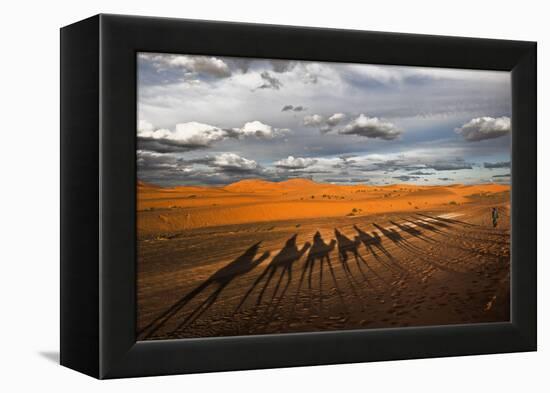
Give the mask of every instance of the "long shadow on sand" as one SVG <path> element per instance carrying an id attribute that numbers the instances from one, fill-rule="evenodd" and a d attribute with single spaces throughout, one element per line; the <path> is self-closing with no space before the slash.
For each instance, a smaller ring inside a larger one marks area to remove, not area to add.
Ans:
<path id="1" fill-rule="evenodd" d="M 355 224 L 354 228 L 358 234 L 358 237 L 368 251 L 380 264 L 393 273 L 396 273 L 400 275 L 407 273 L 406 269 L 401 266 L 384 246 L 382 243 L 382 239 L 378 233 L 374 231 L 370 234 L 362 230 Z M 377 252 L 381 252 L 386 257 L 385 261 Z"/>
<path id="2" fill-rule="evenodd" d="M 450 224 L 457 224 L 470 227 L 479 226 L 474 224 L 454 219 L 435 216 L 431 216 L 426 214 L 420 213 L 415 214 L 417 215 L 431 220 L 438 221 Z"/>
<path id="3" fill-rule="evenodd" d="M 413 220 L 409 220 L 410 223 L 419 227 L 425 230 L 432 232 L 436 234 L 440 234 L 444 235 L 447 233 L 433 225 L 431 223 L 421 219 L 418 219 L 414 221 Z"/>
<path id="4" fill-rule="evenodd" d="M 474 234 L 474 236 L 465 236 L 470 238 L 473 240 L 482 240 L 475 237 L 475 235 L 485 235 L 496 236 L 500 237 L 509 238 L 509 233 L 500 229 L 489 228 L 481 225 L 473 224 L 458 220 L 435 216 L 432 216 L 420 213 L 415 214 L 420 217 L 425 223 L 429 223 L 444 228 L 456 228 L 460 226 L 468 229 L 470 233 Z M 507 241 L 494 241 L 493 239 L 492 243 L 507 244 Z"/>
<path id="5" fill-rule="evenodd" d="M 258 285 L 265 279 L 264 284 L 256 300 L 256 307 L 261 303 L 266 290 L 277 272 L 280 271 L 280 273 L 272 295 L 270 305 L 272 304 L 279 290 L 282 281 L 286 274 L 286 282 L 279 297 L 279 302 L 284 297 L 292 280 L 293 265 L 304 255 L 311 245 L 309 242 L 306 242 L 300 250 L 296 245 L 297 233 L 287 240 L 283 248 L 272 260 L 263 272 L 261 273 L 248 290 L 238 305 L 235 311 L 239 311 L 247 299 Z"/>
<path id="6" fill-rule="evenodd" d="M 226 286 L 230 284 L 234 279 L 249 272 L 269 257 L 270 252 L 264 252 L 260 257 L 256 258 L 261 242 L 257 242 L 249 248 L 232 262 L 217 271 L 200 285 L 185 295 L 141 330 L 138 334 L 139 339 L 146 339 L 151 337 L 192 300 L 209 287 L 214 286 L 214 291 L 181 322 L 173 331 L 176 331 L 191 323 L 202 315 L 208 308 L 212 306 Z"/>
<path id="7" fill-rule="evenodd" d="M 422 231 L 408 224 L 393 222 L 395 221 L 390 221 L 390 223 L 398 228 L 402 231 L 408 234 L 425 242 L 429 243 L 433 243 L 435 240 L 430 237 L 422 232 Z"/>
<path id="8" fill-rule="evenodd" d="M 328 266 L 336 292 L 339 297 L 343 307 L 346 308 L 342 293 L 338 285 L 332 262 L 330 258 L 330 254 L 334 249 L 336 245 L 336 240 L 332 239 L 327 245 L 320 234 L 317 230 L 313 238 L 313 242 L 302 270 L 295 296 L 294 305 L 291 312 L 293 312 L 297 302 L 304 280 L 307 274 L 310 304 L 312 301 L 312 279 L 314 270 L 317 264 L 319 265 L 319 296 L 319 310 L 322 310 L 323 290 L 323 280 L 324 264 Z"/>
<path id="9" fill-rule="evenodd" d="M 420 259 L 425 263 L 444 271 L 452 273 L 460 273 L 460 272 L 445 265 L 434 261 L 434 256 L 429 254 L 422 248 L 414 244 L 404 237 L 394 229 L 384 228 L 376 224 L 372 224 L 398 247 L 407 252 L 414 255 Z M 421 237 L 424 236 L 421 231 L 408 225 L 407 225 L 409 229 L 404 232 L 409 233 L 415 233 L 414 237 L 426 240 Z M 433 228 L 432 231 L 437 232 L 442 232 L 437 228 L 426 223 L 418 221 L 411 222 L 412 225 L 416 225 L 424 228 L 427 227 Z M 399 228 L 401 224 L 391 222 Z M 431 242 L 435 242 L 435 239 L 429 238 Z M 414 231 L 409 230 L 414 229 Z"/>
<path id="10" fill-rule="evenodd" d="M 348 263 L 349 258 L 348 254 L 352 255 L 355 261 L 358 269 L 361 275 L 367 284 L 367 285 L 372 286 L 366 274 L 363 270 L 363 264 L 368 270 L 370 268 L 364 258 L 360 254 L 358 249 L 361 243 L 359 236 L 355 236 L 353 241 L 343 234 L 337 229 L 335 229 L 335 234 L 338 247 L 338 255 L 344 271 L 350 278 L 350 280 L 354 281 L 353 275 Z"/>

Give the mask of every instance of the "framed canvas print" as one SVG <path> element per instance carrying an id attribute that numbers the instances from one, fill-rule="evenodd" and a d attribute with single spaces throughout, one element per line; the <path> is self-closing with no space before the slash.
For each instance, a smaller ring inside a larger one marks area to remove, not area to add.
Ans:
<path id="1" fill-rule="evenodd" d="M 526 42 L 106 15 L 99 15 L 61 29 L 61 364 L 98 378 L 107 378 L 525 351 L 536 351 L 536 43 Z"/>

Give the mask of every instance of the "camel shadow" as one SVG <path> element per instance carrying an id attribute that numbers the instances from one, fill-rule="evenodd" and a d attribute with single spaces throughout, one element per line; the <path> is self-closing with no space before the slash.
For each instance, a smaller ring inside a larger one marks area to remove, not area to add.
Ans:
<path id="1" fill-rule="evenodd" d="M 143 339 L 149 338 L 160 329 L 179 312 L 192 300 L 206 289 L 213 286 L 215 288 L 213 292 L 180 323 L 173 331 L 177 331 L 188 325 L 200 317 L 208 308 L 212 306 L 227 285 L 228 285 L 236 278 L 249 272 L 269 257 L 270 253 L 265 252 L 255 260 L 261 241 L 251 246 L 242 254 L 227 265 L 217 271 L 206 280 L 194 289 L 185 295 L 143 328 L 138 334 L 138 338 Z"/>
<path id="2" fill-rule="evenodd" d="M 277 272 L 280 271 L 269 305 L 272 304 L 279 290 L 282 280 L 286 275 L 286 282 L 279 297 L 279 303 L 285 295 L 292 280 L 293 265 L 302 258 L 306 251 L 310 248 L 311 244 L 307 241 L 300 250 L 296 245 L 297 233 L 286 241 L 285 245 L 277 255 L 272 260 L 262 273 L 261 273 L 248 290 L 238 305 L 235 311 L 239 311 L 245 302 L 259 284 L 265 279 L 264 284 L 256 300 L 256 307 L 261 303 L 266 290 Z"/>
<path id="3" fill-rule="evenodd" d="M 446 232 L 445 232 L 433 225 L 428 222 L 424 220 L 420 219 L 415 221 L 409 220 L 409 222 L 420 227 L 421 228 L 434 233 L 439 234 L 446 234 Z"/>
<path id="4" fill-rule="evenodd" d="M 319 231 L 314 234 L 313 243 L 310 249 L 299 280 L 298 287 L 295 294 L 295 298 L 293 310 L 295 306 L 304 281 L 307 274 L 309 297 L 310 303 L 312 303 L 312 286 L 313 274 L 316 266 L 319 265 L 319 285 L 318 283 L 319 310 L 322 310 L 323 292 L 323 281 L 324 265 L 326 264 L 329 269 L 334 287 L 341 302 L 343 307 L 346 307 L 343 299 L 343 295 L 338 285 L 332 262 L 330 258 L 330 254 L 334 249 L 336 245 L 336 240 L 332 239 L 328 244 L 324 241 Z"/>
<path id="5" fill-rule="evenodd" d="M 444 222 L 450 224 L 459 224 L 464 226 L 468 226 L 472 227 L 473 226 L 477 226 L 477 225 L 463 221 L 448 218 L 426 215 L 428 214 L 417 213 L 418 216 L 422 216 L 422 217 L 437 221 Z"/>
<path id="6" fill-rule="evenodd" d="M 374 230 L 371 235 L 362 230 L 356 225 L 354 225 L 354 228 L 358 234 L 359 239 L 364 245 L 368 252 L 370 252 L 377 261 L 381 265 L 393 273 L 402 274 L 407 271 L 398 264 L 394 257 L 390 253 L 382 244 L 382 239 L 379 234 Z M 377 251 L 381 252 L 381 253 L 387 257 L 387 261 L 380 256 Z"/>
<path id="7" fill-rule="evenodd" d="M 374 223 L 374 225 L 385 235 L 393 241 L 397 246 L 421 259 L 425 263 L 444 271 L 454 273 L 461 273 L 457 271 L 433 260 L 433 256 L 428 254 L 424 249 L 414 244 L 402 236 L 394 229 L 383 228 Z M 413 222 L 409 220 L 410 224 L 405 225 L 396 223 L 392 221 L 391 223 L 416 238 L 427 241 L 429 243 L 436 243 L 436 240 L 424 234 L 418 229 L 411 227 L 415 225 L 437 233 L 445 233 L 439 229 L 421 220 Z"/>
<path id="8" fill-rule="evenodd" d="M 412 236 L 421 240 L 429 243 L 433 243 L 434 241 L 433 239 L 425 234 L 420 230 L 408 224 L 402 224 L 392 221 L 390 221 L 391 224 L 397 227 L 402 231 Z"/>
<path id="9" fill-rule="evenodd" d="M 350 280 L 354 281 L 353 275 L 349 266 L 348 262 L 349 258 L 349 254 L 353 257 L 355 261 L 359 271 L 366 282 L 370 285 L 368 278 L 364 271 L 363 272 L 362 263 L 368 266 L 366 262 L 360 254 L 358 249 L 361 243 L 359 236 L 355 236 L 353 241 L 343 234 L 337 229 L 334 230 L 337 243 L 339 259 L 343 268 L 344 272 L 350 277 Z M 353 281 L 351 284 L 353 285 Z"/>

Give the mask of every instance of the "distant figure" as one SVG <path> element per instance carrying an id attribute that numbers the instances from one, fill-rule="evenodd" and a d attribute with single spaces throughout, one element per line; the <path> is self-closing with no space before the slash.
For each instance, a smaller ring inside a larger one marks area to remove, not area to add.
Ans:
<path id="1" fill-rule="evenodd" d="M 496 228 L 497 226 L 497 222 L 499 217 L 498 213 L 498 209 L 495 207 L 493 207 L 492 210 L 492 219 L 493 227 Z"/>

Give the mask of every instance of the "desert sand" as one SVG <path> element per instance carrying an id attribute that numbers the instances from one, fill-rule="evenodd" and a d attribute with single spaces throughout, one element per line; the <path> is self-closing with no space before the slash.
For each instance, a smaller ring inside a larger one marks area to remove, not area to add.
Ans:
<path id="1" fill-rule="evenodd" d="M 404 184 L 385 186 L 322 184 L 301 178 L 276 183 L 259 180 L 245 180 L 222 187 L 204 187 L 188 186 L 165 188 L 138 182 L 138 340 L 259 334 L 493 322 L 509 320 L 510 199 L 509 186 L 494 184 L 437 186 L 419 186 Z M 495 229 L 491 221 L 491 207 L 497 207 L 500 216 Z"/>

